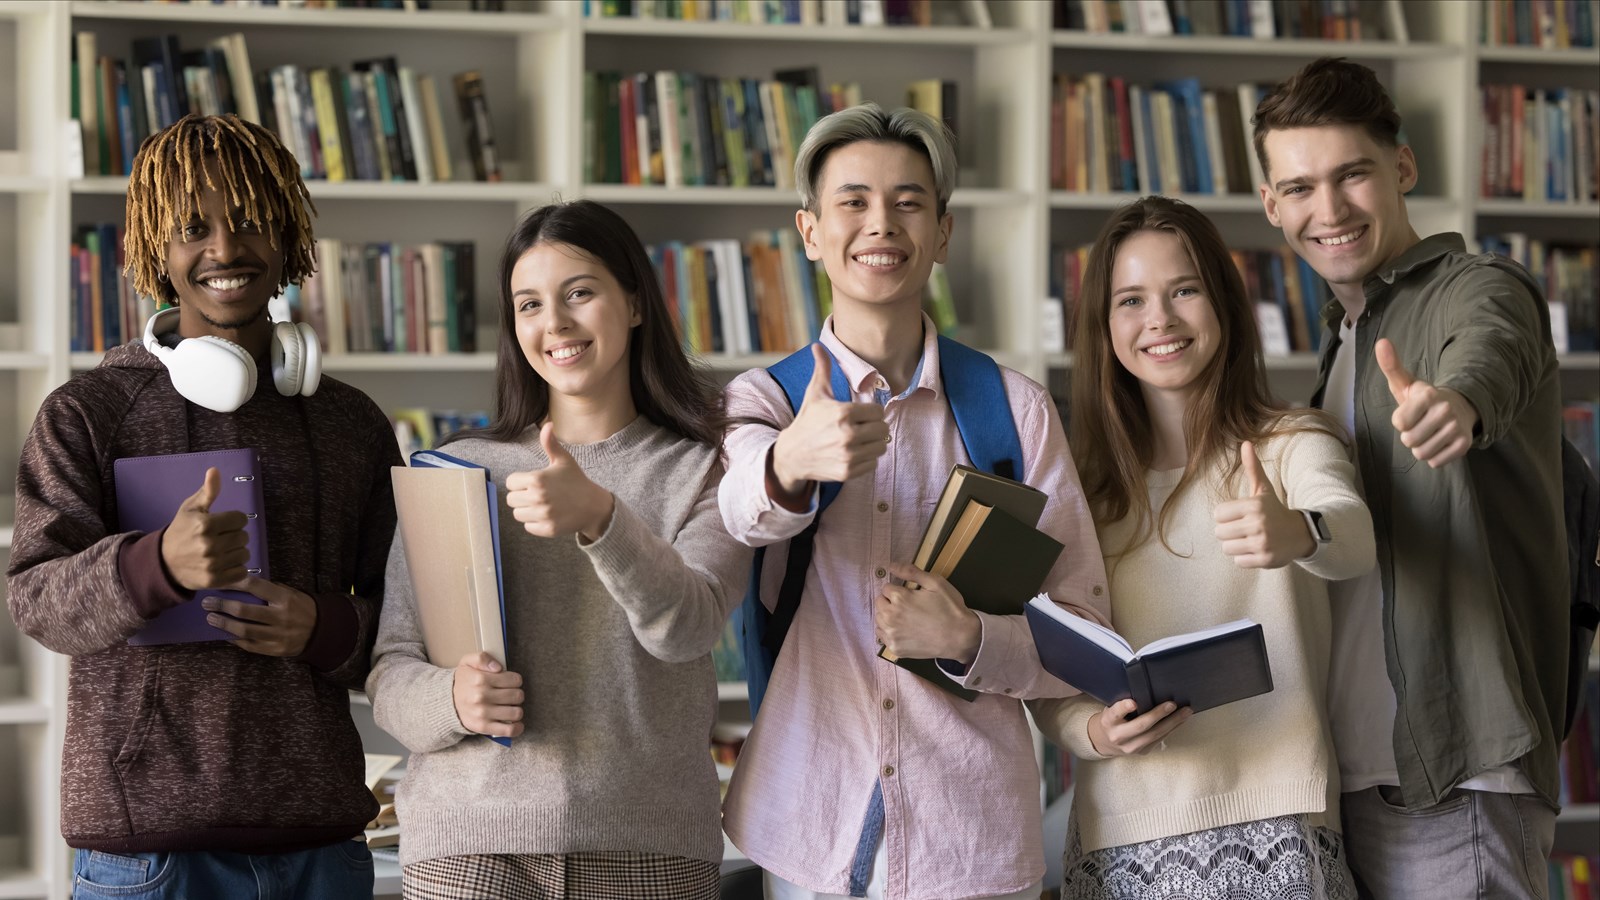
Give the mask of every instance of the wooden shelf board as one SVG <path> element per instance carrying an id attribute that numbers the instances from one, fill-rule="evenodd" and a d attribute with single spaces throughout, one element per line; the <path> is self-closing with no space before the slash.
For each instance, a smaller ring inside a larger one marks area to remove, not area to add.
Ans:
<path id="1" fill-rule="evenodd" d="M 165 4 L 111 0 L 88 2 L 72 2 L 72 17 L 163 23 L 194 23 L 291 27 L 296 28 L 354 28 L 513 35 L 525 32 L 559 30 L 563 25 L 563 18 L 552 14 L 427 11 L 222 6 L 198 3 L 186 4 Z"/>
<path id="2" fill-rule="evenodd" d="M 840 44 L 863 43 L 915 46 L 968 46 L 975 47 L 1020 44 L 1030 41 L 1030 32 L 1021 28 L 1001 28 L 987 29 L 965 26 L 916 27 L 912 26 L 851 26 L 680 21 L 667 19 L 612 18 L 583 20 L 581 27 L 585 37 L 647 37 L 651 39 L 702 39 L 738 41 L 798 41 Z"/>
<path id="3" fill-rule="evenodd" d="M 1340 56 L 1356 59 L 1379 59 L 1410 60 L 1459 56 L 1463 51 L 1461 47 L 1437 43 L 1397 43 L 1390 41 L 1344 41 L 1286 38 L 1263 39 L 1234 36 L 1165 36 L 1057 30 L 1051 33 L 1052 47 L 1114 52 L 1146 52 L 1170 55 L 1186 54 L 1205 55 L 1303 57 Z"/>

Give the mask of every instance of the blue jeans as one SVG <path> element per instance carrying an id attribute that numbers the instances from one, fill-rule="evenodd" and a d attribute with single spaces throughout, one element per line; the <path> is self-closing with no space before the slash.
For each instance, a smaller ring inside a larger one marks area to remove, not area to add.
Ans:
<path id="1" fill-rule="evenodd" d="M 123 855 L 77 849 L 74 862 L 73 900 L 101 900 L 107 898 L 146 900 L 370 900 L 373 894 L 373 860 L 365 842 L 352 840 L 317 849 L 287 853 L 251 854 L 232 852 L 160 852 Z"/>

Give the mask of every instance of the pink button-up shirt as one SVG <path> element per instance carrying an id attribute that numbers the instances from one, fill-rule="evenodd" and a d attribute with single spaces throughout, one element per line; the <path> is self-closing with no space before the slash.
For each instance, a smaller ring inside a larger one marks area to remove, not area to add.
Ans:
<path id="1" fill-rule="evenodd" d="M 1071 695 L 1076 691 L 1042 670 L 1024 617 L 981 614 L 981 648 L 959 683 L 983 693 L 970 704 L 877 657 L 872 604 L 888 581 L 889 562 L 910 561 L 954 463 L 971 464 L 942 389 L 935 328 L 924 316 L 924 352 L 915 387 L 884 405 L 891 441 L 872 475 L 846 482 L 824 516 L 801 603 L 776 664 L 758 719 L 742 751 L 724 806 L 724 828 L 737 847 L 765 870 L 810 890 L 845 895 L 875 785 L 882 783 L 887 898 L 941 900 L 1008 894 L 1030 886 L 1044 876 L 1039 778 L 1022 699 Z M 1002 369 L 1006 396 L 1023 451 L 1023 480 L 1050 495 L 1038 527 L 1066 545 L 1044 586 L 1054 600 L 1082 616 L 1109 622 L 1103 560 L 1060 420 L 1044 388 L 1014 370 Z M 724 521 L 731 535 L 754 547 L 782 542 L 805 529 L 815 512 L 791 513 L 770 499 L 765 486 L 766 461 L 778 431 L 746 423 L 727 436 L 730 467 L 718 493 Z M 742 374 L 728 389 L 729 414 L 787 425 L 794 417 L 780 388 L 764 369 Z M 829 318 L 820 340 L 837 361 L 860 403 L 888 388 L 879 373 L 835 338 Z M 784 567 L 786 544 L 769 548 L 762 573 L 763 601 L 772 608 Z"/>

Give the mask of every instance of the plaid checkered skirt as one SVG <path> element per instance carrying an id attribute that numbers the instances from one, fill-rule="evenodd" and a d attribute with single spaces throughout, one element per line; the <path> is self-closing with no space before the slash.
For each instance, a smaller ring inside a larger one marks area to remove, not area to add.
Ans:
<path id="1" fill-rule="evenodd" d="M 707 861 L 641 852 L 623 851 L 555 854 L 469 855 L 440 857 L 405 866 L 402 875 L 403 900 L 717 900 L 719 893 L 719 866 Z"/>

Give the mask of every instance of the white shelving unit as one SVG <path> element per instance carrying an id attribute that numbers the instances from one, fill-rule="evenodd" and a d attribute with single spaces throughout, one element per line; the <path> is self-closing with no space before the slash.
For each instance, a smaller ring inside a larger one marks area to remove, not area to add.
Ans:
<path id="1" fill-rule="evenodd" d="M 73 224 L 122 220 L 126 178 L 67 178 L 62 167 L 73 33 L 93 30 L 102 54 L 125 56 L 132 39 L 174 33 L 186 49 L 228 32 L 244 31 L 253 66 L 340 64 L 387 54 L 436 77 L 475 68 L 483 72 L 507 180 L 499 183 L 312 183 L 319 235 L 361 241 L 471 240 L 476 242 L 480 353 L 445 357 L 369 354 L 328 356 L 326 370 L 368 392 L 383 406 L 472 409 L 491 406 L 496 253 L 519 212 L 556 198 L 589 197 L 619 208 L 646 241 L 739 237 L 756 228 L 791 228 L 796 196 L 773 188 L 668 188 L 583 184 L 582 74 L 589 70 L 693 69 L 723 75 L 768 77 L 777 69 L 816 65 L 826 81 L 859 81 L 865 97 L 898 106 L 911 79 L 938 77 L 958 81 L 963 166 L 953 204 L 956 226 L 949 269 L 966 340 L 1041 381 L 1070 369 L 1070 356 L 1045 352 L 1040 337 L 1049 245 L 1090 241 L 1107 213 L 1133 195 L 1053 193 L 1048 184 L 1051 73 L 1098 71 L 1148 81 L 1198 74 L 1207 88 L 1280 79 L 1320 54 L 1348 55 L 1376 68 L 1395 94 L 1420 157 L 1423 179 L 1409 205 L 1420 232 L 1459 231 L 1469 236 L 1514 229 L 1549 239 L 1595 232 L 1600 207 L 1478 199 L 1478 85 L 1481 80 L 1596 87 L 1600 53 L 1476 47 L 1477 3 L 1415 0 L 1403 3 L 1413 43 L 1171 38 L 1050 32 L 1050 3 L 990 1 L 995 28 L 843 28 L 581 19 L 577 2 L 526 0 L 509 13 L 261 8 L 122 2 L 0 0 L 0 422 L 0 559 L 9 559 L 13 510 L 9 479 L 36 409 L 49 390 L 99 361 L 97 355 L 68 353 L 66 256 Z M 67 898 L 71 855 L 58 836 L 59 757 L 65 718 L 65 661 L 20 637 L 7 617 L 0 617 L 0 898 Z M 1185 197 L 1213 217 L 1229 242 L 1244 249 L 1281 244 L 1251 196 Z M 1279 392 L 1303 401 L 1316 377 L 1313 357 L 1303 355 L 1270 362 Z M 1576 396 L 1595 395 L 1600 354 L 1565 359 L 1563 385 Z M 723 374 L 773 362 L 775 355 L 708 358 Z M 744 715 L 742 685 L 719 688 L 723 716 Z M 1563 828 L 1594 827 L 1600 815 L 1586 807 L 1563 815 Z M 459 159 L 464 142 L 447 97 L 446 132 Z M 369 707 L 351 707 L 376 747 Z M 397 891 L 396 872 L 380 866 L 380 889 Z"/>

